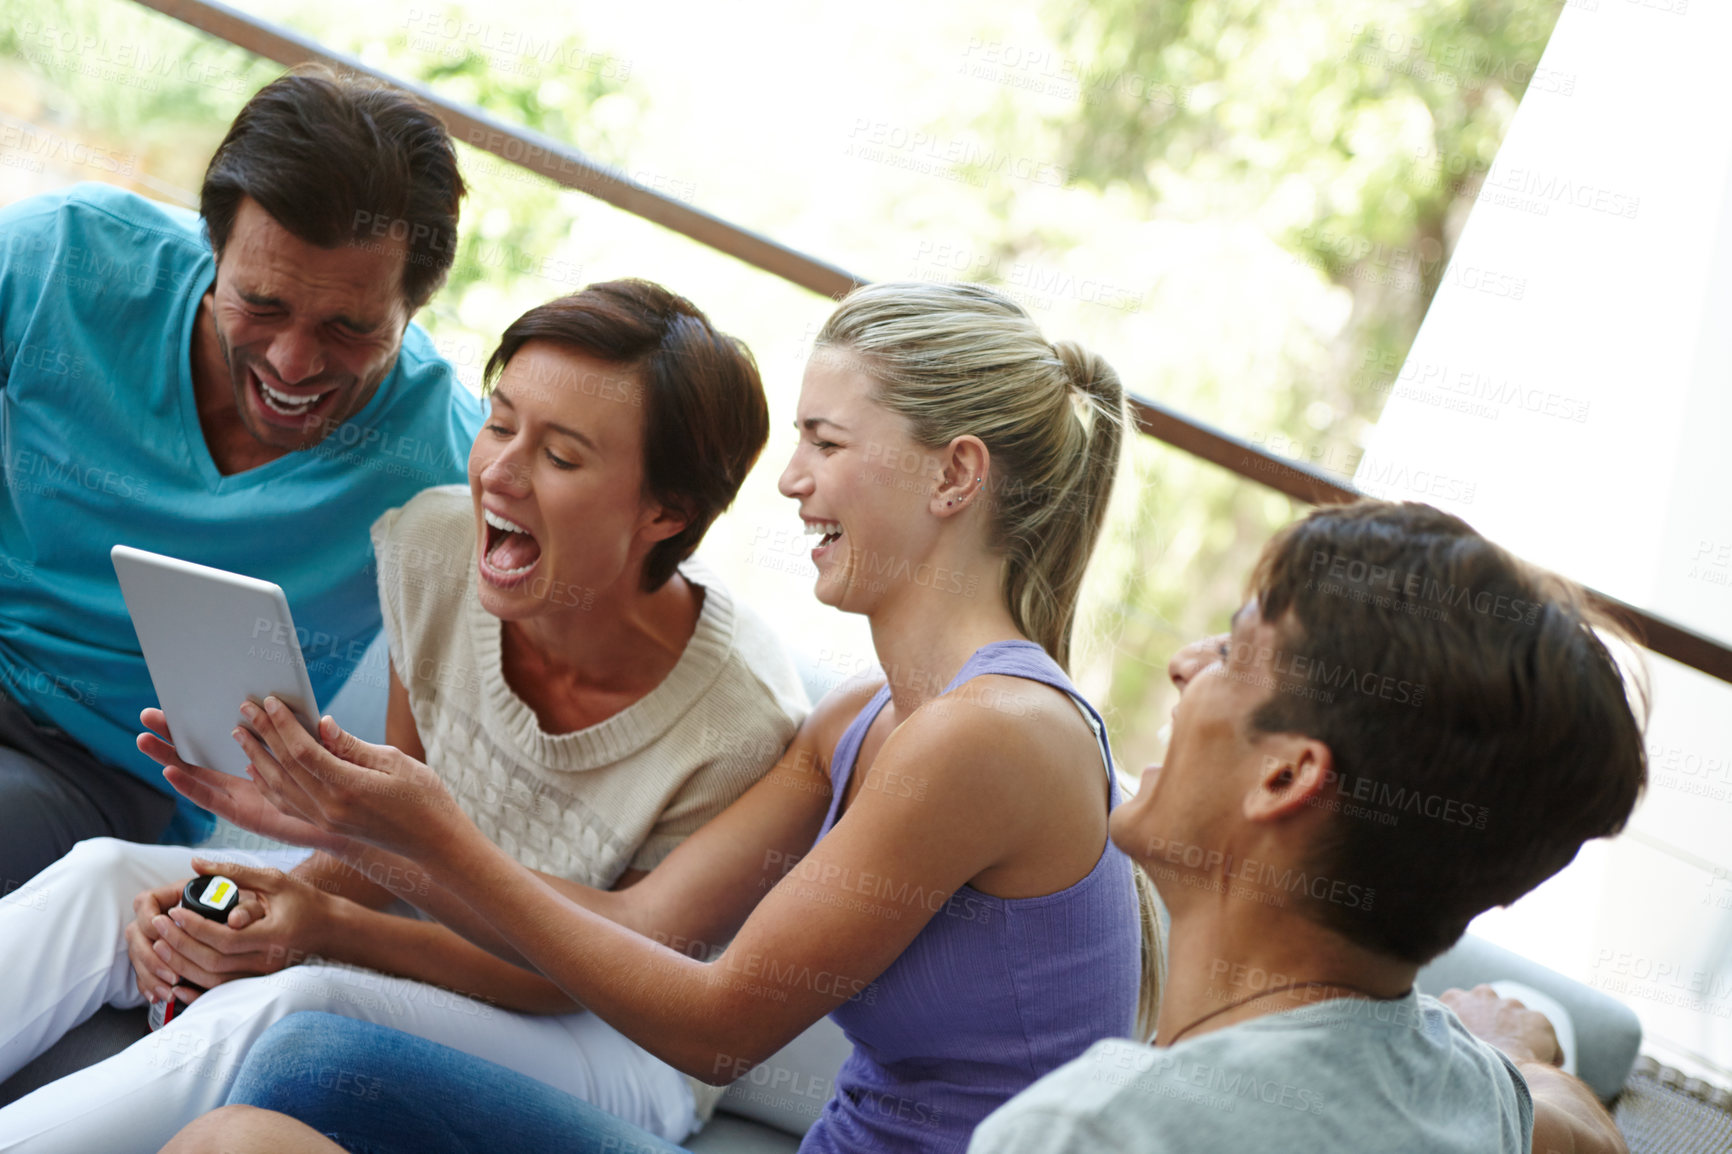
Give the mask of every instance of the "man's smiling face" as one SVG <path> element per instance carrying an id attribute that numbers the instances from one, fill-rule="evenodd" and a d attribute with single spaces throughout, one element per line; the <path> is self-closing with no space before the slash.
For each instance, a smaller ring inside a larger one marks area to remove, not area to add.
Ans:
<path id="1" fill-rule="evenodd" d="M 365 406 L 395 363 L 410 313 L 401 288 L 405 250 L 401 242 L 322 248 L 295 237 L 249 197 L 239 204 L 211 293 L 212 317 L 242 425 L 258 442 L 275 450 L 304 449 L 318 442 Z"/>
<path id="2" fill-rule="evenodd" d="M 1196 846 L 1217 849 L 1230 843 L 1241 820 L 1244 800 L 1266 768 L 1271 738 L 1251 726 L 1252 715 L 1274 694 L 1277 676 L 1271 664 L 1281 645 L 1277 629 L 1262 618 L 1254 598 L 1234 615 L 1231 633 L 1205 639 L 1181 649 L 1169 663 L 1169 676 L 1181 694 L 1173 713 L 1172 734 L 1164 764 L 1146 768 L 1139 792 L 1115 810 L 1110 823 L 1113 842 L 1136 860 L 1148 859 L 1152 846 Z"/>

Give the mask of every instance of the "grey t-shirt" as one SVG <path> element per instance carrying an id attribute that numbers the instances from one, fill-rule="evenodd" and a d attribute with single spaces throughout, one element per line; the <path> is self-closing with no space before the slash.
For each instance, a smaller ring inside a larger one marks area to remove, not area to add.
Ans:
<path id="1" fill-rule="evenodd" d="M 1527 1154 L 1532 1135 L 1532 1102 L 1525 1081 L 1502 1053 L 1472 1035 L 1452 1012 L 1431 997 L 1412 993 L 1399 1000 L 1335 999 L 1256 1019 L 1160 1049 L 1119 1038 L 1098 1042 L 1078 1058 L 1043 1077 L 985 1119 L 970 1141 L 969 1154 L 1262 1154 L 1386 1154 Z"/>

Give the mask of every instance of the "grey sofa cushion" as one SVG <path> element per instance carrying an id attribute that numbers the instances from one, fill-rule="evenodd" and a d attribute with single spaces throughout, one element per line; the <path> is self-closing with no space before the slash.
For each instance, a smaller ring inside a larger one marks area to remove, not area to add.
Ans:
<path id="1" fill-rule="evenodd" d="M 717 1109 L 758 1121 L 793 1136 L 803 1136 L 834 1092 L 838 1070 L 851 1049 L 841 1029 L 828 1018 L 821 1019 L 767 1060 L 732 1083 Z"/>
<path id="2" fill-rule="evenodd" d="M 1577 1074 L 1603 1101 L 1610 1101 L 1627 1081 L 1641 1045 L 1642 1027 L 1634 1012 L 1615 998 L 1474 935 L 1466 935 L 1456 946 L 1421 971 L 1416 982 L 1422 992 L 1435 995 L 1449 988 L 1467 988 L 1500 980 L 1511 980 L 1529 985 L 1558 1001 L 1572 1017 L 1576 1036 Z"/>
<path id="3" fill-rule="evenodd" d="M 706 1127 L 683 1144 L 693 1154 L 793 1154 L 799 1147 L 800 1139 L 772 1126 L 719 1111 Z"/>
<path id="4" fill-rule="evenodd" d="M 42 1086 L 111 1056 L 149 1034 L 147 1009 L 120 1010 L 104 1006 L 91 1018 L 68 1032 L 52 1047 L 0 1085 L 0 1106 L 6 1105 Z"/>

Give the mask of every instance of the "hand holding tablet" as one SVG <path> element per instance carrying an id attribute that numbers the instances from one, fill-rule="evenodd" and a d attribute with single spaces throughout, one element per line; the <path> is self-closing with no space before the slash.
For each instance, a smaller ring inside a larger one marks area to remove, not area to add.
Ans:
<path id="1" fill-rule="evenodd" d="M 374 746 L 346 734 L 332 721 L 321 723 L 285 596 L 273 583 L 119 545 L 110 551 L 161 708 L 142 712 L 139 750 L 165 766 L 166 780 L 188 799 L 247 830 L 285 842 L 341 853 L 356 839 L 398 852 L 438 838 L 445 822 L 464 821 L 454 799 L 428 767 L 389 746 Z"/>
<path id="2" fill-rule="evenodd" d="M 283 589 L 273 583 L 117 544 L 110 555 L 176 752 L 182 762 L 245 777 L 248 758 L 230 735 L 240 720 L 240 705 L 274 695 L 284 702 L 309 732 L 316 732 L 317 706 Z"/>

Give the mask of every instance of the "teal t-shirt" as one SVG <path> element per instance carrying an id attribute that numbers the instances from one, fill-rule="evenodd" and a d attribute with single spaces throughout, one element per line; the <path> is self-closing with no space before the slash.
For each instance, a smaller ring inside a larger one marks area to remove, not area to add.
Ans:
<path id="1" fill-rule="evenodd" d="M 1124 1039 L 1099 1041 L 1078 1058 L 1042 1078 L 987 1117 L 975 1131 L 968 1154 L 1325 1154 L 1528 1154 L 1534 1113 L 1526 1082 L 1500 1051 L 1472 1035 L 1452 1012 L 1429 996 L 1412 993 L 1393 1002 L 1335 999 L 1255 1019 L 1159 1049 Z"/>
<path id="2" fill-rule="evenodd" d="M 110 560 L 110 546 L 121 543 L 273 581 L 285 590 L 320 705 L 339 689 L 381 625 L 368 530 L 378 516 L 426 487 L 462 481 L 481 408 L 417 326 L 408 327 L 397 363 L 364 409 L 317 445 L 232 476 L 220 475 L 204 441 L 194 399 L 189 353 L 197 307 L 214 279 L 215 263 L 197 215 L 102 184 L 82 184 L 0 209 L 0 688 L 40 722 L 59 727 L 102 759 L 167 791 L 158 766 L 136 750 L 137 714 L 156 699 Z M 182 801 L 164 841 L 195 841 L 212 827 L 211 816 Z"/>

